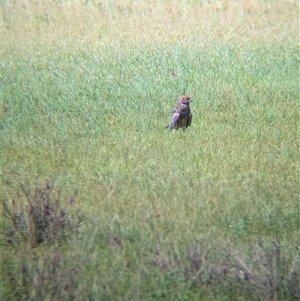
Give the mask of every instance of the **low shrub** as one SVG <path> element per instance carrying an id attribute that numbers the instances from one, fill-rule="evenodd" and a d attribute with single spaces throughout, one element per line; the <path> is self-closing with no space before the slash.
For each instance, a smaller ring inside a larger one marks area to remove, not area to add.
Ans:
<path id="1" fill-rule="evenodd" d="M 5 294 L 6 300 L 25 300 L 29 301 L 62 300 L 74 300 L 77 287 L 79 286 L 79 279 L 80 265 L 66 262 L 66 258 L 65 254 L 62 255 L 58 250 L 52 249 L 46 251 L 39 255 L 34 252 L 24 252 L 19 253 L 20 256 L 14 260 L 11 264 L 6 264 L 6 281 L 7 279 Z"/>
<path id="2" fill-rule="evenodd" d="M 56 190 L 52 182 L 48 181 L 43 186 L 37 183 L 32 191 L 26 188 L 24 184 L 20 182 L 20 190 L 17 194 L 17 197 L 3 202 L 4 216 L 4 239 L 8 245 L 17 246 L 22 242 L 29 242 L 33 248 L 42 243 L 52 245 L 66 239 L 77 232 L 82 222 L 82 218 L 77 211 L 74 210 L 75 199 L 72 197 L 64 200 L 60 189 Z"/>

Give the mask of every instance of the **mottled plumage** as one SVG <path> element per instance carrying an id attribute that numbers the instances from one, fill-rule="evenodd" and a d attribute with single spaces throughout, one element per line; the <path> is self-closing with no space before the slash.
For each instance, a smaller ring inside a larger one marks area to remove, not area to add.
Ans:
<path id="1" fill-rule="evenodd" d="M 192 100 L 189 96 L 182 96 L 178 98 L 178 103 L 176 108 L 173 112 L 170 119 L 169 125 L 165 127 L 170 129 L 168 130 L 173 130 L 173 131 L 177 130 L 180 128 L 182 128 L 184 132 L 186 128 L 191 125 L 192 119 L 192 114 L 190 109 L 190 105 L 189 105 Z"/>

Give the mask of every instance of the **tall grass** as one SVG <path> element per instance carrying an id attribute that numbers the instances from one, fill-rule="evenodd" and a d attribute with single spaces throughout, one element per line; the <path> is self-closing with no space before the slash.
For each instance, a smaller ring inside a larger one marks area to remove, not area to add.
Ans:
<path id="1" fill-rule="evenodd" d="M 15 247 L 8 243 L 9 235 L 2 236 L 4 260 L 2 280 L 5 299 L 36 300 L 68 298 L 78 300 L 200 300 L 282 300 L 300 297 L 296 286 L 299 279 L 299 219 L 299 64 L 297 38 L 296 3 L 292 1 L 246 1 L 241 4 L 231 1 L 202 2 L 201 6 L 194 1 L 144 2 L 93 1 L 82 3 L 74 1 L 54 3 L 39 1 L 6 1 L 3 6 L 4 16 L 4 38 L 1 141 L 2 155 L 2 201 L 14 200 L 23 206 L 28 203 L 20 191 L 19 183 L 33 191 L 36 180 L 55 179 L 65 195 L 78 191 L 76 199 L 85 221 L 80 230 L 71 240 L 48 247 L 40 245 L 33 248 L 25 242 Z M 175 105 L 178 95 L 189 94 L 192 98 L 193 124 L 186 132 L 169 133 L 164 128 Z M 48 281 L 49 277 L 60 279 L 61 286 Z M 10 226 L 9 220 L 4 219 L 5 230 Z"/>

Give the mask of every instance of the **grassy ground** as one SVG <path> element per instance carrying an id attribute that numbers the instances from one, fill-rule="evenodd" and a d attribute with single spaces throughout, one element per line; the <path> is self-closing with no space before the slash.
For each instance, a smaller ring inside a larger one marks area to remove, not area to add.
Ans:
<path id="1" fill-rule="evenodd" d="M 8 300 L 157 300 L 286 300 L 300 297 L 296 287 L 299 282 L 299 221 L 299 108 L 298 3 L 291 1 L 252 1 L 173 1 L 169 2 L 67 1 L 49 3 L 45 1 L 3 1 L 3 70 L 1 143 L 2 153 L 2 199 L 27 204 L 20 184 L 33 191 L 37 180 L 53 179 L 65 196 L 76 193 L 76 205 L 84 220 L 79 232 L 68 241 L 34 246 L 23 240 L 11 244 L 7 243 L 8 234 L 3 236 L 3 299 Z M 192 97 L 193 124 L 186 132 L 169 133 L 164 129 L 178 97 L 185 93 Z M 4 219 L 5 228 L 14 226 Z M 59 283 L 50 282 L 50 278 L 58 279 Z M 30 215 L 24 219 L 30 224 Z"/>

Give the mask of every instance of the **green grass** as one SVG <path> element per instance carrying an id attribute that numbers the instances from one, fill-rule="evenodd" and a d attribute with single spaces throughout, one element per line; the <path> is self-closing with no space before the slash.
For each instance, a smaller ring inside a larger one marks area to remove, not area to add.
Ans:
<path id="1" fill-rule="evenodd" d="M 81 232 L 68 243 L 48 249 L 40 247 L 35 250 L 41 258 L 54 256 L 58 251 L 67 267 L 75 264 L 80 267 L 80 281 L 75 293 L 75 300 L 184 300 L 257 300 L 258 296 L 229 285 L 210 286 L 209 282 L 202 286 L 192 285 L 192 278 L 198 272 L 190 267 L 191 254 L 203 243 L 216 258 L 223 256 L 219 246 L 247 254 L 246 250 L 260 238 L 267 241 L 275 239 L 281 244 L 282 270 L 287 276 L 297 254 L 295 247 L 299 242 L 299 69 L 298 46 L 294 40 L 241 42 L 235 40 L 223 42 L 179 39 L 161 44 L 153 43 L 131 47 L 127 44 L 107 48 L 96 43 L 88 46 L 54 48 L 47 45 L 35 48 L 19 47 L 19 52 L 7 47 L 3 58 L 1 146 L 2 152 L 2 199 L 22 199 L 18 194 L 18 178 L 31 188 L 37 180 L 53 179 L 68 194 L 78 191 L 77 204 L 86 220 Z M 173 134 L 164 129 L 179 95 L 187 94 L 192 97 L 193 122 L 186 132 L 179 131 Z M 3 248 L 7 261 L 4 265 L 3 283 L 5 300 L 12 300 L 13 284 L 8 282 L 7 273 L 20 273 L 23 257 L 32 270 L 34 266 L 30 248 L 26 251 L 15 249 L 15 255 L 10 255 L 9 248 Z M 282 293 L 278 299 L 287 298 Z"/>

